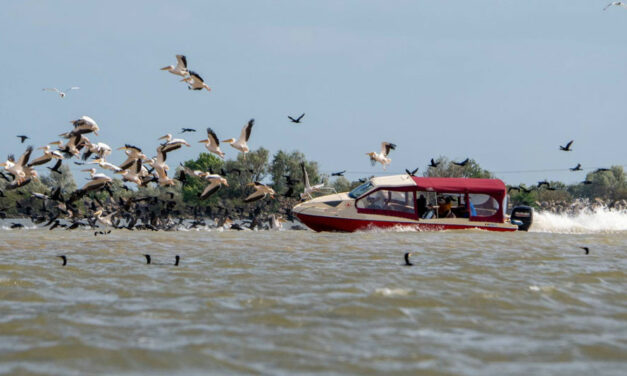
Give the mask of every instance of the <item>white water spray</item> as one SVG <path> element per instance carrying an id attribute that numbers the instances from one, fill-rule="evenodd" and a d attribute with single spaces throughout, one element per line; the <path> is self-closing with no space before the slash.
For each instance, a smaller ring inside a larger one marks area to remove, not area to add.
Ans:
<path id="1" fill-rule="evenodd" d="M 593 209 L 586 209 L 581 211 L 576 214 L 559 214 L 543 211 L 534 212 L 534 216 L 532 225 L 530 229 L 531 232 L 566 233 L 601 233 L 627 231 L 627 210 L 614 210 L 603 207 Z"/>

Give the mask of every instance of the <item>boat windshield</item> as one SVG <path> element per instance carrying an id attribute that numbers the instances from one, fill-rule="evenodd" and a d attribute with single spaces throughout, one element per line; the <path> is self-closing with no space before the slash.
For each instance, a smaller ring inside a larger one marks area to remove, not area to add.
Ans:
<path id="1" fill-rule="evenodd" d="M 348 194 L 350 198 L 356 199 L 363 195 L 363 194 L 367 192 L 373 187 L 372 183 L 368 182 L 359 186 L 354 189 Z"/>

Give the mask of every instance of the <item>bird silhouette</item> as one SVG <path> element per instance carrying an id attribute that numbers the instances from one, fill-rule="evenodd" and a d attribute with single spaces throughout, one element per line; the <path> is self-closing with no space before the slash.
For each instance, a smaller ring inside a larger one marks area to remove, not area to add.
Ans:
<path id="1" fill-rule="evenodd" d="M 25 135 L 17 135 L 16 137 L 20 138 L 21 139 L 21 143 L 25 143 L 23 142 L 27 139 L 29 139 L 29 137 Z"/>
<path id="2" fill-rule="evenodd" d="M 466 158 L 464 161 L 460 162 L 451 162 L 454 164 L 462 167 L 466 165 L 469 161 L 469 158 Z"/>
<path id="3" fill-rule="evenodd" d="M 415 176 L 415 175 L 417 172 L 419 168 L 417 168 L 411 171 L 407 169 L 405 169 L 405 172 L 410 176 Z"/>
<path id="4" fill-rule="evenodd" d="M 429 167 L 437 168 L 438 166 L 441 162 L 435 162 L 433 158 L 432 157 L 430 163 Z"/>
<path id="5" fill-rule="evenodd" d="M 581 184 L 588 185 L 593 184 L 593 182 L 589 180 L 585 180 L 581 182 L 583 183 Z"/>
<path id="6" fill-rule="evenodd" d="M 58 174 L 62 174 L 62 172 L 58 169 L 60 168 L 62 164 L 62 160 L 60 158 L 51 169 L 51 167 L 46 167 L 52 172 L 54 172 Z"/>
<path id="7" fill-rule="evenodd" d="M 62 266 L 66 266 L 67 264 L 67 257 L 64 255 L 58 255 L 60 256 L 56 256 L 62 259 Z"/>
<path id="8" fill-rule="evenodd" d="M 196 132 L 196 130 L 191 128 L 182 128 L 181 132 L 179 133 L 183 134 L 181 133 L 192 132 Z"/>
<path id="9" fill-rule="evenodd" d="M 305 116 L 305 113 L 301 114 L 298 118 L 294 119 L 293 117 L 289 116 L 288 117 L 291 121 L 293 123 L 300 123 L 302 118 Z"/>
<path id="10" fill-rule="evenodd" d="M 599 168 L 595 170 L 594 173 L 605 172 L 610 171 L 610 169 L 606 168 Z"/>
<path id="11" fill-rule="evenodd" d="M 544 181 L 539 181 L 537 185 L 538 188 L 541 188 L 543 186 L 547 186 L 545 187 L 550 188 L 550 183 L 546 180 L 542 180 Z"/>
<path id="12" fill-rule="evenodd" d="M 564 151 L 572 151 L 572 149 L 570 149 L 571 145 L 572 145 L 574 140 L 570 140 L 566 145 L 567 146 L 561 146 L 560 144 L 559 150 Z"/>
<path id="13" fill-rule="evenodd" d="M 578 247 L 584 250 L 586 255 L 590 254 L 589 253 L 589 247 Z"/>
<path id="14" fill-rule="evenodd" d="M 152 260 L 151 255 L 147 254 L 143 255 L 146 259 L 146 264 L 151 265 L 171 265 L 169 264 L 157 263 L 153 263 Z M 172 265 L 176 266 L 179 266 L 180 261 L 180 257 L 181 256 L 177 255 L 175 257 L 175 263 Z"/>
<path id="15" fill-rule="evenodd" d="M 408 266 L 412 266 L 415 264 L 411 263 L 409 258 L 412 254 L 410 252 L 406 252 L 404 255 L 405 264 L 403 265 Z"/>
<path id="16" fill-rule="evenodd" d="M 344 174 L 346 171 L 347 170 L 342 170 L 344 171 L 335 172 L 330 175 L 332 176 L 344 176 Z"/>
<path id="17" fill-rule="evenodd" d="M 582 170 L 581 165 L 579 162 L 575 167 L 569 169 L 572 171 L 580 171 Z"/>

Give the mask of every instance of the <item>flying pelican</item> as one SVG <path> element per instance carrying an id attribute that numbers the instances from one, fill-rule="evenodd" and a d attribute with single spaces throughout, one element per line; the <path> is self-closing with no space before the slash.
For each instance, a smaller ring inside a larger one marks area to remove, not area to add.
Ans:
<path id="1" fill-rule="evenodd" d="M 29 159 L 33 149 L 32 146 L 29 146 L 16 163 L 12 154 L 8 157 L 7 161 L 1 164 L 0 165 L 13 176 L 15 181 L 20 182 L 27 178 L 27 169 L 29 169 L 28 164 Z"/>
<path id="2" fill-rule="evenodd" d="M 78 90 L 81 88 L 79 87 L 75 86 L 69 88 L 64 91 L 61 90 L 56 88 L 45 88 L 41 90 L 45 91 L 49 91 L 58 93 L 61 98 L 63 98 L 67 95 L 66 92 L 68 92 L 71 90 Z"/>
<path id="3" fill-rule="evenodd" d="M 100 173 L 97 173 L 97 171 L 95 168 L 92 168 L 88 169 L 84 169 L 80 171 L 85 172 L 89 172 L 90 174 L 90 178 L 93 179 L 103 178 L 107 178 L 109 177 L 104 174 Z"/>
<path id="4" fill-rule="evenodd" d="M 97 191 L 103 189 L 107 184 L 111 183 L 112 179 L 106 175 L 97 173 L 95 169 L 83 170 L 85 171 L 89 171 L 92 177 L 90 181 L 81 188 L 73 192 L 71 196 L 68 200 L 68 202 L 72 202 L 84 196 L 88 192 Z"/>
<path id="5" fill-rule="evenodd" d="M 223 140 L 223 142 L 229 143 L 232 147 L 244 153 L 248 153 L 249 149 L 247 143 L 250 137 L 251 131 L 254 124 L 254 119 L 251 119 L 246 126 L 244 126 L 241 132 L 239 139 L 235 140 L 234 138 Z"/>
<path id="6" fill-rule="evenodd" d="M 269 194 L 273 199 L 276 192 L 272 188 L 259 182 L 255 182 L 247 184 L 255 187 L 255 191 L 244 199 L 244 202 L 247 203 L 253 202 L 265 198 Z"/>
<path id="7" fill-rule="evenodd" d="M 44 154 L 38 158 L 34 160 L 27 165 L 30 167 L 46 164 L 54 158 L 57 159 L 63 159 L 63 155 L 59 151 L 55 150 L 51 150 L 49 145 L 37 148 L 39 150 L 43 150 Z"/>
<path id="8" fill-rule="evenodd" d="M 190 145 L 186 140 L 173 138 L 171 134 L 169 133 L 159 138 L 159 140 L 164 139 L 167 141 L 163 144 L 162 143 L 163 148 L 163 152 L 167 153 L 168 152 L 175 150 L 179 148 L 183 145 L 190 147 Z"/>
<path id="9" fill-rule="evenodd" d="M 206 180 L 210 182 L 199 196 L 200 200 L 205 200 L 220 189 L 222 185 L 228 186 L 228 181 L 223 177 L 217 174 L 206 174 L 202 177 Z"/>
<path id="10" fill-rule="evenodd" d="M 109 214 L 103 217 L 102 214 L 103 213 L 102 209 L 99 210 L 93 213 L 95 219 L 102 224 L 106 226 L 112 226 L 112 218 L 115 213 L 115 212 Z"/>
<path id="11" fill-rule="evenodd" d="M 210 128 L 207 128 L 207 139 L 199 141 L 199 143 L 204 143 L 208 151 L 212 153 L 216 154 L 222 158 L 224 158 L 225 153 L 220 150 L 220 142 L 217 136 L 214 131 Z"/>
<path id="12" fill-rule="evenodd" d="M 371 162 L 373 166 L 377 161 L 383 165 L 383 169 L 385 170 L 387 166 L 391 163 L 391 159 L 387 157 L 390 151 L 391 150 L 395 150 L 396 146 L 395 144 L 387 142 L 381 142 L 381 153 L 372 152 L 366 153 L 370 158 Z"/>
<path id="13" fill-rule="evenodd" d="M 140 176 L 142 169 L 142 160 L 137 159 L 133 165 L 127 169 L 115 172 L 117 174 L 122 174 L 122 181 L 133 182 L 139 186 L 143 185 Z"/>
<path id="14" fill-rule="evenodd" d="M 619 1 L 615 1 L 610 3 L 603 8 L 604 11 L 608 9 L 609 7 L 614 6 L 619 6 L 625 8 L 627 8 L 627 4 L 625 2 Z"/>
<path id="15" fill-rule="evenodd" d="M 155 170 L 157 174 L 158 180 L 158 184 L 161 186 L 170 186 L 175 185 L 175 183 L 174 179 L 168 177 L 165 169 L 159 166 L 160 167 L 155 167 Z"/>
<path id="16" fill-rule="evenodd" d="M 84 146 L 86 142 L 89 142 L 89 139 L 81 134 L 73 134 L 70 131 L 69 140 L 64 146 L 60 141 L 50 143 L 50 145 L 55 145 L 53 144 L 59 145 L 59 150 L 67 157 L 72 157 L 80 155 L 80 151 Z M 64 133 L 60 136 L 66 136 Z"/>
<path id="17" fill-rule="evenodd" d="M 74 125 L 74 130 L 69 133 L 78 134 L 83 134 L 92 132 L 96 135 L 98 135 L 99 128 L 97 124 L 93 119 L 85 115 L 80 118 L 76 120 L 70 121 Z"/>
<path id="18" fill-rule="evenodd" d="M 301 162 L 301 168 L 303 173 L 304 187 L 304 192 L 300 195 L 302 200 L 303 199 L 307 198 L 311 199 L 312 198 L 311 194 L 314 192 L 318 192 L 319 191 L 323 188 L 324 184 L 323 183 L 312 186 L 310 184 L 307 171 L 306 170 L 304 162 Z"/>
<path id="19" fill-rule="evenodd" d="M 211 91 L 211 89 L 204 81 L 200 75 L 193 71 L 189 71 L 189 77 L 187 77 L 180 81 L 184 82 L 183 81 L 188 83 L 188 89 L 191 90 L 202 90 L 203 88 L 209 90 L 207 91 Z"/>
<path id="20" fill-rule="evenodd" d="M 104 159 L 100 158 L 94 160 L 90 162 L 87 163 L 90 164 L 98 164 L 101 168 L 117 172 L 122 170 L 121 168 L 111 163 L 107 162 Z"/>
<path id="21" fill-rule="evenodd" d="M 125 150 L 127 158 L 119 167 L 124 170 L 132 166 L 137 159 L 143 160 L 147 158 L 140 148 L 129 144 L 126 144 L 118 149 L 119 150 Z"/>
<path id="22" fill-rule="evenodd" d="M 187 77 L 188 73 L 187 66 L 187 61 L 185 55 L 176 55 L 177 61 L 177 66 L 171 65 L 161 68 L 161 70 L 166 70 L 171 73 L 177 75 L 184 77 Z"/>
<path id="23" fill-rule="evenodd" d="M 85 143 L 85 147 L 86 149 L 83 154 L 82 157 L 83 160 L 87 160 L 92 154 L 98 154 L 99 158 L 104 160 L 106 157 L 110 155 L 112 151 L 110 146 L 102 142 L 90 143 L 88 139 Z"/>

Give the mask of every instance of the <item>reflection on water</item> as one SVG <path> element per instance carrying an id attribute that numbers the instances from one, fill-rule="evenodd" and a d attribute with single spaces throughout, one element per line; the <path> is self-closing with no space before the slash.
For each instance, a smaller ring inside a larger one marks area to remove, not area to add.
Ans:
<path id="1" fill-rule="evenodd" d="M 91 231 L 52 231 L 38 230 L 0 230 L 0 372 L 14 374 L 272 374 L 316 373 L 383 374 L 563 374 L 622 374 L 627 356 L 626 330 L 627 310 L 626 270 L 627 232 L 584 234 L 518 233 L 491 233 L 486 231 L 325 233 L 298 231 L 268 232 L 133 232 L 115 229 L 110 235 L 94 237 Z M 172 264 L 176 254 L 181 255 L 181 265 L 145 265 L 144 253 L 151 254 L 154 263 Z M 412 250 L 414 267 L 403 267 L 403 253 Z M 61 267 L 60 253 L 68 256 L 68 266 Z M 582 244 L 592 248 L 589 256 L 583 255 Z"/>

